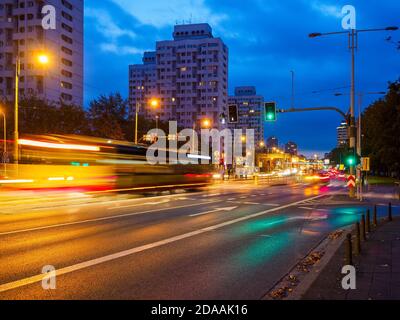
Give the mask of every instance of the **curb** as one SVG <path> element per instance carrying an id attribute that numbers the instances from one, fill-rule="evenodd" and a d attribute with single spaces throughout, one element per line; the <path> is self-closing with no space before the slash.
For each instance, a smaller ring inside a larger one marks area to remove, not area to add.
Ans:
<path id="1" fill-rule="evenodd" d="M 338 250 L 340 249 L 346 238 L 346 234 L 352 231 L 353 226 L 349 226 L 335 231 L 327 236 L 302 259 L 286 274 L 277 282 L 271 290 L 265 294 L 261 300 L 301 300 L 302 297 L 312 285 L 320 274 L 329 263 Z M 317 253 L 322 254 L 322 257 L 315 264 L 311 266 L 307 272 L 299 271 L 299 268 L 304 260 Z M 273 297 L 274 293 L 281 291 L 283 289 L 285 294 L 281 297 Z M 332 235 L 341 233 L 337 238 L 333 238 Z"/>

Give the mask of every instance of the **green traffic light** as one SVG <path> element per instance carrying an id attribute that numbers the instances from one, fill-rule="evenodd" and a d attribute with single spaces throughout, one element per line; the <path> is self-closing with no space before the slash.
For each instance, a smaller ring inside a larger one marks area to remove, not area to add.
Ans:
<path id="1" fill-rule="evenodd" d="M 276 113 L 276 103 L 274 102 L 267 102 L 269 103 L 265 103 L 265 121 L 270 122 L 276 121 L 277 120 Z"/>
<path id="2" fill-rule="evenodd" d="M 347 165 L 351 165 L 350 166 L 355 164 L 355 162 L 354 158 L 348 158 L 347 163 L 349 164 Z"/>

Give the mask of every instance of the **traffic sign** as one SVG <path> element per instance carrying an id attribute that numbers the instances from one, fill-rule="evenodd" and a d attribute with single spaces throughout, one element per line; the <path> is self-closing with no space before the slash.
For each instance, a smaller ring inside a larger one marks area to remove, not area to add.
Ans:
<path id="1" fill-rule="evenodd" d="M 353 187 L 353 189 L 356 185 L 356 179 L 354 175 L 350 175 L 347 180 L 348 180 L 347 185 L 349 188 Z"/>
<path id="2" fill-rule="evenodd" d="M 362 171 L 370 171 L 370 158 L 368 157 L 363 157 L 365 158 L 361 158 L 361 165 Z"/>

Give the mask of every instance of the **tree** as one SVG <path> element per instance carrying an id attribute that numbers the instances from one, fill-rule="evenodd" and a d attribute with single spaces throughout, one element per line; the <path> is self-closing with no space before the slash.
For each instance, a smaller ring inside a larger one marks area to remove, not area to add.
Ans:
<path id="1" fill-rule="evenodd" d="M 82 107 L 71 104 L 67 104 L 61 101 L 58 103 L 50 102 L 36 96 L 31 96 L 27 97 L 22 97 L 19 104 L 19 130 L 21 134 L 78 134 L 87 133 L 87 120 L 85 112 Z"/>
<path id="2" fill-rule="evenodd" d="M 125 139 L 125 134 L 123 128 L 127 126 L 128 102 L 118 93 L 107 95 L 103 95 L 91 102 L 88 112 L 89 125 L 91 134 L 100 137 L 104 138 L 121 140 Z"/>
<path id="3" fill-rule="evenodd" d="M 378 174 L 383 175 L 400 176 L 400 87 L 400 80 L 389 85 L 389 90 L 386 96 L 382 99 L 375 102 L 366 109 L 362 116 L 363 126 L 363 154 L 371 158 L 371 166 L 373 171 Z"/>

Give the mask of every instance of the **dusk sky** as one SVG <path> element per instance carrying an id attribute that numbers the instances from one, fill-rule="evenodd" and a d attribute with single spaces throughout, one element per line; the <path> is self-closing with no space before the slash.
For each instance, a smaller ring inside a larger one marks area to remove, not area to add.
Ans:
<path id="1" fill-rule="evenodd" d="M 400 4 L 398 0 L 372 1 L 358 1 L 292 0 L 288 1 L 276 0 L 154 0 L 147 1 L 128 0 L 85 0 L 85 104 L 100 95 L 118 91 L 128 97 L 128 65 L 140 63 L 144 51 L 155 50 L 155 41 L 171 39 L 175 23 L 208 23 L 213 27 L 214 36 L 222 38 L 229 48 L 229 94 L 233 93 L 235 86 L 255 85 L 259 94 L 264 96 L 266 101 L 276 100 L 280 108 L 289 108 L 291 95 L 291 69 L 296 72 L 296 107 L 336 106 L 345 111 L 349 109 L 350 73 L 350 56 L 346 34 L 313 39 L 308 38 L 308 33 L 341 31 L 341 8 L 348 4 L 355 5 L 357 12 L 357 29 L 378 28 L 395 25 L 400 26 Z M 400 41 L 400 31 L 390 32 L 364 33 L 360 35 L 357 56 L 357 92 L 386 91 L 388 81 L 394 81 L 400 77 L 400 51 L 393 42 Z M 297 142 L 301 153 L 310 154 L 317 152 L 321 155 L 336 146 L 336 128 L 342 119 L 335 112 L 313 112 L 279 115 L 277 124 L 266 124 L 266 136 L 277 135 L 281 144 L 291 140 Z M 379 96 L 364 96 L 363 103 L 364 107 Z M 335 97 L 333 93 L 344 93 L 343 97 Z M 385 40 L 392 35 L 392 42 Z"/>

